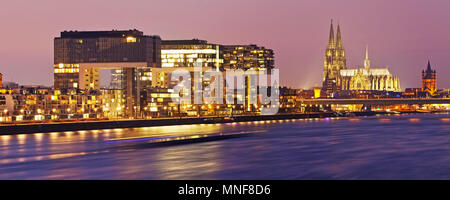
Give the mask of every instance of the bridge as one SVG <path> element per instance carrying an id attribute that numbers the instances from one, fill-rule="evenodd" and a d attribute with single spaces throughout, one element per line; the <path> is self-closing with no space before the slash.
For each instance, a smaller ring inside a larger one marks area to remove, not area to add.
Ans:
<path id="1" fill-rule="evenodd" d="M 439 104 L 450 104 L 450 98 L 393 98 L 389 99 L 303 99 L 298 102 L 307 106 L 320 105 L 328 105 L 326 106 L 333 105 L 367 105 L 365 106 L 376 105 L 380 106 L 387 105 L 416 105 Z"/>

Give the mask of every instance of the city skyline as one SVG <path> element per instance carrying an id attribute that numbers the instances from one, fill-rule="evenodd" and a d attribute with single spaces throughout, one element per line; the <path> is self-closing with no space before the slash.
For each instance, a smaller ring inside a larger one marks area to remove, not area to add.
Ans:
<path id="1" fill-rule="evenodd" d="M 284 1 L 273 4 L 267 1 L 244 1 L 212 2 L 195 0 L 188 1 L 155 2 L 150 9 L 144 12 L 145 2 L 135 1 L 125 5 L 114 2 L 103 4 L 101 12 L 97 12 L 99 5 L 94 9 L 76 4 L 63 6 L 75 10 L 83 10 L 85 15 L 65 15 L 65 11 L 71 14 L 71 9 L 63 9 L 62 5 L 54 1 L 44 1 L 39 3 L 48 7 L 35 11 L 33 3 L 9 2 L 1 8 L 3 28 L 12 31 L 2 32 L 0 53 L 4 56 L 0 63 L 4 81 L 12 81 L 27 85 L 32 84 L 52 85 L 53 38 L 62 30 L 84 30 L 139 29 L 149 34 L 161 36 L 162 40 L 199 38 L 213 43 L 254 44 L 273 49 L 275 53 L 275 67 L 280 69 L 281 85 L 297 88 L 308 88 L 321 85 L 323 57 L 327 42 L 330 18 L 340 22 L 349 68 L 362 67 L 366 45 L 370 45 L 372 65 L 376 67 L 387 67 L 400 77 L 402 89 L 421 86 L 421 73 L 430 59 L 432 68 L 440 74 L 448 74 L 449 70 L 447 66 L 450 61 L 450 25 L 448 19 L 450 15 L 446 10 L 450 5 L 448 1 L 421 2 L 417 1 L 391 1 L 361 2 L 353 1 L 344 5 L 332 1 L 308 2 L 290 2 Z M 450 79 L 438 78 L 438 88 L 450 88 Z M 309 7 L 323 7 L 323 13 L 314 13 L 307 11 Z M 374 8 L 378 6 L 388 11 L 379 16 Z M 128 20 L 121 19 L 121 15 L 114 16 L 113 13 L 120 11 Z M 237 11 L 236 15 L 232 16 L 230 10 Z M 95 12 L 104 14 L 99 17 Z M 48 8 L 55 12 L 47 12 Z M 15 18 L 8 20 L 7 16 Z M 102 4 L 98 2 L 90 4 Z"/>
<path id="2" fill-rule="evenodd" d="M 446 76 L 450 71 L 450 0 L 340 0 L 149 0 L 83 0 L 75 1 L 53 0 L 29 1 L 17 0 L 4 2 L 0 8 L 0 144 L 0 180 L 147 180 L 144 193 L 168 199 L 255 199 L 276 199 L 282 195 L 299 196 L 302 187 L 291 181 L 285 186 L 279 180 L 450 180 L 450 157 L 447 150 L 450 145 L 450 80 Z M 160 185 L 157 180 L 176 180 Z"/>

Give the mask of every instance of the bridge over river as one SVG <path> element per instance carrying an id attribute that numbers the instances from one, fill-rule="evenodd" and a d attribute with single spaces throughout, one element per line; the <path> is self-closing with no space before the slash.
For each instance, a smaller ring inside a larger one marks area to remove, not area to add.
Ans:
<path id="1" fill-rule="evenodd" d="M 305 99 L 300 101 L 301 104 L 308 106 L 325 105 L 329 106 L 330 105 L 367 105 L 365 106 L 376 105 L 382 106 L 385 105 L 418 105 L 441 104 L 450 104 L 450 98 L 393 98 L 391 99 Z"/>

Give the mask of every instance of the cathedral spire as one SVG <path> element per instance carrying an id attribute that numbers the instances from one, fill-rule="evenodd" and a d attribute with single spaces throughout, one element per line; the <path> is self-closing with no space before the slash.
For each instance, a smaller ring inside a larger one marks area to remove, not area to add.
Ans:
<path id="1" fill-rule="evenodd" d="M 368 45 L 366 45 L 366 60 L 368 60 L 369 59 L 368 54 Z"/>
<path id="2" fill-rule="evenodd" d="M 427 71 L 428 72 L 432 71 L 430 63 L 430 60 L 428 60 Z"/>
<path id="3" fill-rule="evenodd" d="M 337 32 L 336 37 L 336 45 L 338 48 L 342 48 L 343 47 L 342 42 L 341 34 L 340 29 L 340 25 L 338 20 Z"/>
<path id="4" fill-rule="evenodd" d="M 333 47 L 335 46 L 334 31 L 333 24 L 333 20 L 331 19 L 330 31 L 329 38 L 329 45 L 328 43 L 329 48 Z"/>
<path id="5" fill-rule="evenodd" d="M 366 45 L 366 57 L 364 61 L 364 66 L 366 69 L 370 68 L 370 63 L 368 49 L 368 45 Z"/>

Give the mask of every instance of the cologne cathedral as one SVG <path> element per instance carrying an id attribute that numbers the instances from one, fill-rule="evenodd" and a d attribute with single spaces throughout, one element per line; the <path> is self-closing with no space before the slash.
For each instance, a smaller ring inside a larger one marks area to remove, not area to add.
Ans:
<path id="1" fill-rule="evenodd" d="M 368 52 L 368 48 L 366 48 L 366 57 L 364 61 L 364 68 L 357 68 L 347 69 L 345 51 L 343 45 L 341 33 L 339 24 L 338 23 L 336 37 L 334 34 L 333 23 L 331 22 L 329 41 L 325 54 L 323 76 L 323 89 L 329 94 L 342 90 L 357 90 L 380 91 L 401 91 L 399 80 L 397 77 L 392 75 L 387 68 L 371 68 Z"/>

